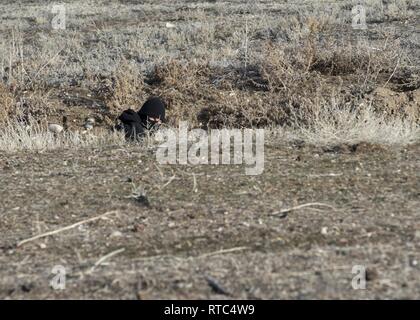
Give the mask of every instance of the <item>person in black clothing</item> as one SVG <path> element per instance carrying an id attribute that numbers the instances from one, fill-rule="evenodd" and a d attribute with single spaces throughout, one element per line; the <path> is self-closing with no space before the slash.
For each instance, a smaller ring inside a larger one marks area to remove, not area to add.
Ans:
<path id="1" fill-rule="evenodd" d="M 137 140 L 145 135 L 147 131 L 155 131 L 159 128 L 160 124 L 165 121 L 165 105 L 161 99 L 157 97 L 152 97 L 146 101 L 139 111 L 137 112 L 131 109 L 128 109 L 122 112 L 122 113 L 118 118 L 121 122 L 121 124 L 116 126 L 116 129 L 119 130 L 124 131 L 126 138 L 132 140 Z"/>
<path id="2" fill-rule="evenodd" d="M 165 122 L 165 104 L 160 98 L 156 97 L 152 97 L 146 101 L 142 107 L 138 112 L 138 114 L 144 127 L 148 130 L 157 129 L 161 123 Z"/>
<path id="3" fill-rule="evenodd" d="M 135 111 L 131 109 L 126 109 L 128 110 L 123 111 L 121 115 L 117 118 L 119 119 L 121 123 L 116 126 L 117 131 L 124 131 L 126 139 L 132 139 L 134 140 L 141 137 L 144 133 L 144 128 L 142 125 L 141 120 L 139 116 Z"/>

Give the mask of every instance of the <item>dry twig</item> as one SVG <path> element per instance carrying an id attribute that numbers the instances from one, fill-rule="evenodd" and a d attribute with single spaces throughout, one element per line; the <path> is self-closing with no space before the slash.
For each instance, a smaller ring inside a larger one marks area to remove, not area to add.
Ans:
<path id="1" fill-rule="evenodd" d="M 60 233 L 61 232 L 69 230 L 86 223 L 94 221 L 115 213 L 119 211 L 110 211 L 105 213 L 98 216 L 81 221 L 78 222 L 71 225 L 54 230 L 41 234 L 35 236 L 21 241 L 17 244 L 17 248 L 29 242 L 42 238 Z"/>
<path id="2" fill-rule="evenodd" d="M 125 251 L 125 248 L 121 248 L 105 255 L 95 262 L 94 266 L 91 268 L 89 272 L 93 272 L 97 266 L 101 265 L 104 261 L 116 255 Z"/>
<path id="3" fill-rule="evenodd" d="M 336 211 L 336 208 L 330 205 L 322 203 L 314 202 L 313 203 L 309 203 L 303 204 L 293 207 L 285 209 L 275 212 L 270 215 L 273 215 L 282 214 L 307 207 L 314 206 L 322 206 L 327 207 L 335 211 Z"/>

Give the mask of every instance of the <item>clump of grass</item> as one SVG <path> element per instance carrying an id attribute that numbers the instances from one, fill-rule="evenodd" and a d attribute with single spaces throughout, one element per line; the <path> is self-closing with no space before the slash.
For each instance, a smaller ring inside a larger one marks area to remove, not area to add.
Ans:
<path id="1" fill-rule="evenodd" d="M 0 83 L 0 124 L 4 123 L 9 119 L 13 112 L 16 104 L 16 101 L 14 96 L 10 91 L 4 84 Z"/>
<path id="2" fill-rule="evenodd" d="M 32 91 L 26 91 L 21 88 L 17 88 L 15 84 L 7 85 L 0 83 L 0 124 L 4 125 L 12 119 L 25 119 L 26 123 L 31 118 L 32 120 L 44 118 L 50 115 L 53 111 L 51 100 L 51 90 L 43 91 L 39 89 Z"/>
<path id="3" fill-rule="evenodd" d="M 361 142 L 365 142 L 386 145 L 405 145 L 415 143 L 420 140 L 420 126 L 413 120 L 395 117 L 391 118 L 375 112 L 371 106 L 360 105 L 357 110 L 332 102 L 329 104 L 320 106 L 317 112 L 310 115 L 306 115 L 306 125 L 299 121 L 294 122 L 294 133 L 297 138 L 301 139 L 308 143 L 315 145 L 329 146 L 340 144 L 356 144 Z"/>
<path id="4" fill-rule="evenodd" d="M 321 123 L 315 121 L 331 99 L 343 102 L 337 103 L 336 116 L 372 104 L 376 113 L 375 118 L 380 119 L 383 113 L 392 114 L 387 123 L 409 118 L 418 121 L 417 94 L 420 82 L 415 43 L 413 36 L 400 41 L 399 28 L 394 30 L 371 28 L 362 34 L 350 29 L 352 1 L 326 3 L 304 2 L 296 6 L 267 2 L 246 6 L 236 1 L 222 4 L 207 3 L 205 11 L 194 5 L 186 12 L 187 3 L 181 1 L 168 11 L 159 5 L 139 4 L 134 12 L 132 3 L 99 7 L 77 1 L 70 7 L 77 13 L 71 25 L 77 30 L 88 32 L 51 33 L 43 28 L 34 30 L 29 23 L 22 31 L 32 30 L 36 36 L 24 39 L 25 32 L 13 32 L 0 42 L 0 76 L 7 85 L 0 85 L 0 123 L 16 117 L 57 117 L 65 114 L 69 103 L 61 97 L 62 91 L 84 88 L 99 101 L 100 107 L 94 111 L 106 114 L 106 121 L 111 122 L 124 108 L 138 109 L 148 96 L 161 95 L 168 104 L 168 124 L 176 127 L 179 121 L 188 121 L 191 127 L 241 127 L 294 126 L 315 130 L 315 123 L 328 126 L 327 119 Z M 374 0 L 369 6 L 368 22 L 381 21 L 396 8 Z M 416 5 L 408 1 L 400 17 L 416 16 Z M 372 95 L 379 86 L 391 90 L 389 94 L 379 95 L 372 101 Z M 95 105 L 80 98 L 75 106 L 81 110 Z M 87 11 L 93 17 L 94 25 L 86 24 L 83 16 Z M 155 13 L 138 20 L 137 13 L 145 10 Z M 170 29 L 163 27 L 168 18 L 177 26 Z M 147 18 L 161 15 L 158 23 L 150 23 Z M 20 8 L 20 14 L 28 15 L 28 8 Z M 76 118 L 85 113 L 72 110 Z M 387 98 L 399 91 L 398 99 Z M 44 9 L 36 6 L 29 11 Z M 56 44 L 67 43 L 65 48 Z"/>
<path id="5" fill-rule="evenodd" d="M 130 108 L 137 109 L 145 97 L 144 88 L 144 80 L 143 75 L 134 64 L 127 61 L 124 58 L 110 77 L 99 77 L 94 86 L 93 90 L 98 97 L 103 100 L 110 111 L 117 113 L 124 109 Z"/>
<path id="6" fill-rule="evenodd" d="M 56 134 L 48 131 L 46 127 L 33 121 L 28 124 L 22 122 L 14 121 L 5 124 L 0 130 L 0 150 L 6 152 L 12 152 L 25 150 L 32 151 L 39 151 L 59 149 L 77 149 L 87 147 L 97 147 L 111 145 L 123 145 L 125 141 L 123 134 L 116 132 L 102 131 L 94 133 L 83 133 L 78 131 L 74 132 L 69 131 Z"/>
<path id="7" fill-rule="evenodd" d="M 225 67 L 213 66 L 205 62 L 184 62 L 171 61 L 155 68 L 152 79 L 152 92 L 163 97 L 168 104 L 169 114 L 168 120 L 170 125 L 176 126 L 179 121 L 188 121 L 192 127 L 241 127 L 262 126 L 280 122 L 280 117 L 284 116 L 284 112 L 267 92 L 264 88 L 258 88 L 259 74 L 254 75 L 255 80 L 244 77 L 241 69 L 231 66 Z"/>

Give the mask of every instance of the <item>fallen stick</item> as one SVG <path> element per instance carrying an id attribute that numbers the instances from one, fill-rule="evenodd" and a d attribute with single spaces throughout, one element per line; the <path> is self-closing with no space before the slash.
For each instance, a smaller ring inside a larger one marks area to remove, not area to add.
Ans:
<path id="1" fill-rule="evenodd" d="M 322 206 L 327 207 L 336 211 L 336 208 L 330 205 L 322 203 L 312 202 L 314 203 L 308 203 L 285 209 L 272 213 L 271 215 L 283 214 L 286 213 L 306 207 L 313 206 Z"/>
<path id="2" fill-rule="evenodd" d="M 90 272 L 93 272 L 97 266 L 101 265 L 104 261 L 120 253 L 125 251 L 125 248 L 121 248 L 121 249 L 116 250 L 102 257 L 98 260 L 95 263 L 90 270 Z"/>
<path id="3" fill-rule="evenodd" d="M 164 185 L 159 188 L 161 190 L 163 189 L 171 183 L 176 177 L 175 175 L 171 177 Z"/>
<path id="4" fill-rule="evenodd" d="M 228 253 L 245 250 L 249 248 L 245 246 L 242 247 L 237 247 L 211 252 L 196 256 L 197 257 L 188 257 L 191 258 L 200 258 L 207 257 L 220 254 Z"/>
<path id="5" fill-rule="evenodd" d="M 311 174 L 308 176 L 313 177 L 331 177 L 342 176 L 342 173 L 328 173 L 326 174 Z"/>
<path id="6" fill-rule="evenodd" d="M 61 232 L 66 231 L 86 223 L 91 222 L 97 220 L 114 213 L 119 212 L 117 211 L 110 211 L 95 217 L 84 220 L 62 228 L 51 231 L 41 234 L 35 236 L 21 241 L 17 244 L 17 248 L 29 242 L 42 238 L 57 234 Z"/>
<path id="7" fill-rule="evenodd" d="M 198 191 L 197 188 L 197 184 L 196 177 L 194 173 L 192 173 L 193 179 L 193 187 L 192 192 L 196 192 Z"/>

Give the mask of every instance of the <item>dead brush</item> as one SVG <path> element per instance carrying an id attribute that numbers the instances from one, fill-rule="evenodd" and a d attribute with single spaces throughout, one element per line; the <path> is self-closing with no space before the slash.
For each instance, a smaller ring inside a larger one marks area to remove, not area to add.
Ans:
<path id="1" fill-rule="evenodd" d="M 374 108 L 370 105 L 361 104 L 357 106 L 347 104 L 342 101 L 333 99 L 329 101 L 324 101 L 315 108 L 311 107 L 310 112 L 304 111 L 293 111 L 292 116 L 295 120 L 292 126 L 296 137 L 311 144 L 329 146 L 345 143 L 352 144 L 363 142 L 375 143 L 387 145 L 404 145 L 419 142 L 420 127 L 416 122 L 409 119 L 404 119 L 397 117 L 390 118 L 383 114 L 375 112 Z"/>
<path id="2" fill-rule="evenodd" d="M 17 108 L 16 115 L 21 118 L 27 119 L 28 121 L 29 118 L 41 120 L 56 114 L 57 113 L 54 107 L 52 100 L 53 93 L 51 89 L 49 90 L 36 89 L 34 90 L 19 94 L 19 101 L 16 106 Z"/>
<path id="3" fill-rule="evenodd" d="M 207 106 L 213 101 L 217 101 L 220 94 L 210 81 L 211 75 L 211 70 L 208 65 L 195 63 L 183 63 L 170 60 L 167 64 L 156 66 L 151 78 L 151 82 L 153 86 L 152 92 L 157 95 L 162 96 L 167 104 L 169 112 L 168 121 L 169 125 L 176 125 L 179 120 L 187 121 L 193 126 L 199 126 L 197 116 L 201 108 Z"/>
<path id="4" fill-rule="evenodd" d="M 192 127 L 209 127 L 213 128 L 228 127 L 243 127 L 262 126 L 274 123 L 280 123 L 285 115 L 283 109 L 279 106 L 281 102 L 275 99 L 265 90 L 258 89 L 241 76 L 240 69 L 213 67 L 207 64 L 187 63 L 172 62 L 155 68 L 153 83 L 158 88 L 155 92 L 162 96 L 168 104 L 169 114 L 169 125 L 176 126 L 179 121 L 188 121 Z M 254 81 L 260 81 L 258 74 Z"/>
<path id="5" fill-rule="evenodd" d="M 255 63 L 260 66 L 262 78 L 268 85 L 269 91 L 288 95 L 292 94 L 297 90 L 307 89 L 307 82 L 311 80 L 312 75 L 306 71 L 307 58 L 304 54 L 297 52 L 293 52 L 289 50 L 285 49 L 278 45 L 268 44 L 264 50 L 265 54 Z M 309 82 L 309 89 L 314 86 Z"/>
<path id="6" fill-rule="evenodd" d="M 56 113 L 52 106 L 51 91 L 43 91 L 39 90 L 24 92 L 17 90 L 13 93 L 4 85 L 0 85 L 0 123 L 9 123 L 15 121 L 27 123 L 36 119 L 38 123 L 41 123 L 43 119 Z"/>
<path id="7" fill-rule="evenodd" d="M 266 92 L 253 92 L 236 90 L 229 92 L 219 92 L 220 98 L 220 103 L 200 110 L 199 117 L 200 121 L 207 127 L 213 128 L 230 127 L 242 128 L 245 127 L 263 127 L 274 124 L 283 124 L 287 113 L 283 107 L 284 104 L 282 100 L 276 100 L 273 96 Z"/>
<path id="8" fill-rule="evenodd" d="M 403 62 L 401 66 L 395 70 L 394 74 L 388 78 L 389 80 L 389 84 L 392 85 L 395 90 L 401 92 L 414 91 L 420 88 L 420 66 L 416 65 L 411 65 Z"/>
<path id="9" fill-rule="evenodd" d="M 296 121 L 306 122 L 305 118 L 319 111 L 318 107 L 332 98 L 345 101 L 351 101 L 355 104 L 366 100 L 368 94 L 376 88 L 396 81 L 395 77 L 403 70 L 408 70 L 409 60 L 399 45 L 398 40 L 394 43 L 388 42 L 381 51 L 371 47 L 366 43 L 349 43 L 342 47 L 333 37 L 326 37 L 321 43 L 314 34 L 318 28 L 312 27 L 307 37 L 303 39 L 304 49 L 294 46 L 285 47 L 277 44 L 269 43 L 263 51 L 262 55 L 255 60 L 255 64 L 259 70 L 262 80 L 267 84 L 268 92 L 279 108 L 283 108 L 287 115 L 282 122 L 289 124 Z M 410 81 L 408 85 L 415 84 L 415 81 Z M 294 120 L 289 116 L 294 113 Z M 413 74 L 412 67 L 409 74 Z"/>
<path id="10" fill-rule="evenodd" d="M 340 45 L 332 42 L 328 45 L 319 50 L 314 62 L 310 68 L 310 72 L 317 72 L 327 76 L 344 76 L 353 75 L 356 81 L 365 85 L 373 85 L 381 81 L 380 74 L 391 75 L 401 57 L 402 53 L 395 49 L 383 50 L 371 47 L 364 43 Z"/>
<path id="11" fill-rule="evenodd" d="M 123 134 L 116 132 L 101 131 L 94 134 L 84 134 L 79 131 L 66 131 L 56 134 L 48 131 L 46 119 L 41 120 L 30 117 L 22 121 L 15 119 L 9 120 L 0 127 L 0 151 L 7 152 L 13 152 L 25 150 L 32 151 L 39 151 L 61 149 L 78 149 L 88 147 L 96 147 L 113 145 L 120 146 L 125 145 L 125 140 Z"/>
<path id="12" fill-rule="evenodd" d="M 144 87 L 144 79 L 143 75 L 134 65 L 123 59 L 118 67 L 110 77 L 97 77 L 95 83 L 93 90 L 97 97 L 103 100 L 112 113 L 118 113 L 124 109 L 131 108 L 136 109 L 136 107 L 141 105 L 142 101 L 146 98 Z"/>
<path id="13" fill-rule="evenodd" d="M 1 83 L 0 84 L 0 124 L 3 124 L 12 116 L 15 111 L 16 103 L 16 97 L 15 97 L 7 86 Z"/>

